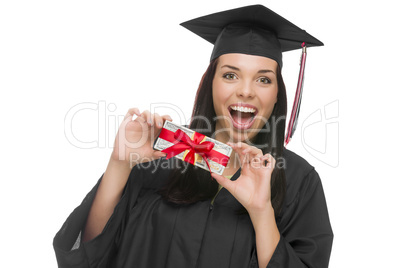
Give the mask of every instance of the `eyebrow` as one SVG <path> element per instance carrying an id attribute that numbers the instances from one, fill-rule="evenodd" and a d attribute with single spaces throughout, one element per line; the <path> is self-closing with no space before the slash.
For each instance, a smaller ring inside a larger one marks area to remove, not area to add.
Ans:
<path id="1" fill-rule="evenodd" d="M 222 68 L 226 67 L 237 71 L 240 71 L 240 69 L 236 67 L 229 65 L 224 65 L 220 68 Z"/>
<path id="2" fill-rule="evenodd" d="M 271 73 L 275 74 L 275 72 L 271 70 L 267 69 L 268 70 L 259 70 L 258 73 Z"/>
<path id="3" fill-rule="evenodd" d="M 271 73 L 275 74 L 275 72 L 269 69 L 263 69 L 261 70 L 260 70 L 256 73 Z M 222 68 L 226 67 L 236 71 L 240 71 L 240 69 L 234 66 L 228 65 L 224 65 L 220 68 Z"/>

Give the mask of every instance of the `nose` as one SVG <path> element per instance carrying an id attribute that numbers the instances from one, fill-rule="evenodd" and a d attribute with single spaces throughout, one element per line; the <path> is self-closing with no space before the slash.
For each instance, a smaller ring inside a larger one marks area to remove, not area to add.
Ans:
<path id="1" fill-rule="evenodd" d="M 239 84 L 239 85 L 237 89 L 237 92 L 236 92 L 239 97 L 248 98 L 253 98 L 255 95 L 255 91 L 253 87 L 252 82 L 246 82 Z"/>

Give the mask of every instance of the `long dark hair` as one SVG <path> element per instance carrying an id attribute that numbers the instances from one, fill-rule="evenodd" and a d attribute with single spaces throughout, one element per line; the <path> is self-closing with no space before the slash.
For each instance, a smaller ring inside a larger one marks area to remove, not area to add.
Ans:
<path id="1" fill-rule="evenodd" d="M 283 166 L 283 161 L 277 161 L 282 160 L 285 128 L 285 122 L 287 107 L 286 91 L 279 65 L 277 71 L 278 90 L 277 101 L 270 117 L 265 126 L 265 130 L 258 133 L 253 141 L 254 145 L 262 150 L 264 154 L 269 153 L 276 159 L 277 163 L 282 162 L 282 164 L 276 166 L 271 177 L 271 202 L 277 217 L 279 215 L 285 195 L 286 187 L 286 181 Z M 197 167 L 180 160 L 175 159 L 175 169 L 171 172 L 166 185 L 159 191 L 164 199 L 175 204 L 189 204 L 208 199 L 213 198 L 218 189 L 218 183 L 212 178 L 209 173 Z M 218 62 L 218 58 L 211 62 L 201 80 L 196 96 L 193 109 L 191 122 L 189 128 L 208 136 L 213 137 L 215 130 L 215 123 L 216 115 L 213 104 L 212 89 L 212 84 Z"/>

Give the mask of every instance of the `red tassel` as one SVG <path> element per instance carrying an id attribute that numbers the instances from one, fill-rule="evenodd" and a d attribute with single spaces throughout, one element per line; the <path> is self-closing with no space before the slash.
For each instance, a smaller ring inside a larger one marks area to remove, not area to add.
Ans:
<path id="1" fill-rule="evenodd" d="M 297 124 L 298 117 L 300 109 L 303 88 L 304 78 L 304 74 L 306 58 L 306 46 L 304 42 L 303 42 L 301 46 L 302 46 L 302 52 L 300 66 L 298 82 L 294 100 L 292 110 L 288 124 L 287 131 L 287 133 L 285 137 L 285 148 L 287 145 L 290 141 L 295 131 Z"/>

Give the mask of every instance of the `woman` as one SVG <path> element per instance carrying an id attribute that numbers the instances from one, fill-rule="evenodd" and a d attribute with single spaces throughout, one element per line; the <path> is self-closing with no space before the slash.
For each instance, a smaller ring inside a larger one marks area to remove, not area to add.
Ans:
<path id="1" fill-rule="evenodd" d="M 165 153 L 152 150 L 153 133 L 160 131 L 164 121 L 172 119 L 167 115 L 161 116 L 133 108 L 128 111 L 116 137 L 115 146 L 105 173 L 80 206 L 72 213 L 54 239 L 54 245 L 59 267 L 307 267 L 327 267 L 332 243 L 332 234 L 322 187 L 317 173 L 305 160 L 283 148 L 286 110 L 286 91 L 281 75 L 282 51 L 293 49 L 300 45 L 293 37 L 312 46 L 322 43 L 263 6 L 256 5 L 217 13 L 190 21 L 182 25 L 215 44 L 210 64 L 200 84 L 195 103 L 190 128 L 230 145 L 233 151 L 223 176 L 209 173 L 176 159 L 164 159 Z M 137 161 L 130 164 L 134 154 Z"/>

